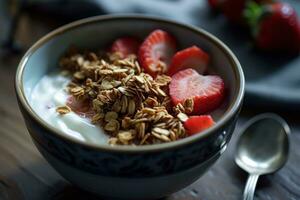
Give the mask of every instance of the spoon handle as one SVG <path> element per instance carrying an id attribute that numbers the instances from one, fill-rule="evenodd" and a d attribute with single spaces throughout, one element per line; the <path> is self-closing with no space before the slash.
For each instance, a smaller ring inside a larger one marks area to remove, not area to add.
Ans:
<path id="1" fill-rule="evenodd" d="M 255 188 L 257 183 L 257 181 L 259 177 L 259 175 L 255 174 L 250 174 L 247 180 L 246 186 L 245 187 L 243 196 L 243 200 L 253 200 Z"/>

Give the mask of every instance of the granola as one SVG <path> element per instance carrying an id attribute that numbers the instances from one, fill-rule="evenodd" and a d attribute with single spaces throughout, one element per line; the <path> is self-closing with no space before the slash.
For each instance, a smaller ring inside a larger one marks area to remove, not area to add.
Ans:
<path id="1" fill-rule="evenodd" d="M 60 106 L 56 108 L 56 112 L 60 114 L 61 115 L 67 114 L 67 113 L 71 112 L 71 111 L 70 107 L 66 106 Z"/>
<path id="2" fill-rule="evenodd" d="M 186 133 L 182 122 L 187 119 L 187 115 L 193 111 L 193 100 L 189 99 L 182 105 L 173 106 L 168 95 L 168 85 L 171 81 L 171 77 L 164 75 L 159 75 L 155 78 L 144 72 L 139 65 L 136 55 L 131 55 L 123 58 L 117 53 L 98 53 L 90 51 L 86 52 L 82 52 L 72 49 L 61 59 L 59 64 L 64 71 L 68 71 L 72 76 L 72 80 L 67 87 L 68 92 L 78 100 L 90 101 L 94 114 L 91 118 L 91 123 L 100 124 L 110 137 L 108 143 L 112 145 L 141 145 L 163 143 L 177 140 L 186 137 Z M 71 111 L 68 106 L 57 108 L 57 113 L 64 114 Z"/>

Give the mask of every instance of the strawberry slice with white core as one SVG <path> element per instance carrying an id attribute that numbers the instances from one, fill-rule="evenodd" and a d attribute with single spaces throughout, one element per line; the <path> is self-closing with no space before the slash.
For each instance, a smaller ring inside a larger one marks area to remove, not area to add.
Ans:
<path id="1" fill-rule="evenodd" d="M 200 48 L 196 46 L 192 46 L 192 47 L 187 48 L 177 52 L 173 57 L 171 63 L 168 73 L 171 76 L 175 74 L 177 72 L 184 69 L 188 68 L 192 68 L 199 72 L 201 75 L 202 73 L 206 72 L 209 61 L 209 55 L 204 51 Z"/>
<path id="2" fill-rule="evenodd" d="M 186 130 L 188 135 L 192 135 L 200 133 L 205 130 L 209 128 L 215 124 L 214 120 L 213 119 L 210 115 L 201 115 L 199 116 L 192 116 L 187 119 L 184 123 L 184 126 Z"/>
<path id="3" fill-rule="evenodd" d="M 174 54 L 176 50 L 176 43 L 174 38 L 168 33 L 162 30 L 157 29 L 149 34 L 149 35 L 144 41 L 140 47 L 139 49 L 138 56 L 139 61 L 141 65 L 147 73 L 148 73 L 154 77 L 158 74 L 160 74 L 165 73 L 168 69 L 171 59 Z"/>
<path id="4" fill-rule="evenodd" d="M 130 37 L 122 37 L 114 41 L 111 47 L 111 52 L 116 53 L 114 52 L 118 52 L 120 53 L 122 58 L 124 58 L 131 54 L 137 54 L 140 44 L 140 43 L 136 38 Z"/>
<path id="5" fill-rule="evenodd" d="M 171 97 L 173 104 L 176 105 L 179 103 L 183 104 L 186 100 L 192 98 L 194 102 L 193 113 L 198 114 L 202 114 L 212 110 L 218 107 L 222 101 L 224 97 L 224 84 L 223 80 L 219 76 L 213 75 L 206 75 L 208 76 L 201 75 L 194 70 L 189 68 L 181 71 L 172 76 L 172 80 L 169 85 L 169 93 Z"/>

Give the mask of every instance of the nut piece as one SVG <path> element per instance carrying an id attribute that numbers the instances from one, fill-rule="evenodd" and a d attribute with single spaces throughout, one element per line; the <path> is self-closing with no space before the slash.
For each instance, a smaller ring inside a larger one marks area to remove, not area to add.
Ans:
<path id="1" fill-rule="evenodd" d="M 188 118 L 189 117 L 185 114 L 180 112 L 177 116 L 177 117 L 181 122 L 185 122 Z"/>
<path id="2" fill-rule="evenodd" d="M 61 115 L 67 114 L 67 113 L 71 112 L 71 108 L 65 105 L 66 106 L 59 106 L 56 108 L 56 112 L 57 112 Z"/>
<path id="3" fill-rule="evenodd" d="M 119 132 L 117 136 L 120 142 L 122 142 L 124 144 L 128 144 L 129 141 L 135 138 L 134 137 L 134 136 L 132 132 L 130 131 L 122 131 L 124 132 Z"/>
<path id="4" fill-rule="evenodd" d="M 106 79 L 104 79 L 101 84 L 101 88 L 104 90 L 108 90 L 114 88 L 114 86 L 110 83 L 112 82 Z"/>
<path id="5" fill-rule="evenodd" d="M 143 77 L 144 76 L 139 75 L 141 76 L 134 76 L 137 81 L 142 84 L 146 82 L 145 81 Z"/>
<path id="6" fill-rule="evenodd" d="M 188 113 L 192 113 L 194 105 L 194 102 L 192 98 L 188 98 L 190 99 L 186 99 L 184 102 L 184 105 L 183 105 L 185 112 L 185 113 L 190 114 Z"/>

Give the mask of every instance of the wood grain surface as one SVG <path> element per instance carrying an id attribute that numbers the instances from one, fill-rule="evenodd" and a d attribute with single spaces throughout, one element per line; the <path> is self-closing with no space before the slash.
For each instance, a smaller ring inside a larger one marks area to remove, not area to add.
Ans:
<path id="1" fill-rule="evenodd" d="M 11 55 L 2 49 L 0 53 L 0 160 L 0 200 L 73 200 L 98 199 L 74 187 L 64 180 L 43 158 L 34 146 L 26 129 L 17 105 L 14 90 L 14 77 L 16 68 L 20 59 L 20 55 Z M 240 127 L 251 117 L 266 110 L 245 108 L 244 107 L 235 132 L 233 138 L 224 154 L 216 164 L 200 179 L 190 186 L 166 198 L 166 200 L 236 200 L 241 199 L 242 194 L 247 175 L 234 164 L 233 157 L 233 152 L 235 143 Z M 274 174 L 265 176 L 260 178 L 255 195 L 255 199 L 266 200 L 295 200 L 300 199 L 300 127 L 299 114 L 278 113 L 286 119 L 291 126 L 292 131 L 291 140 L 291 149 L 289 161 L 281 170 Z M 57 25 L 49 20 L 49 23 L 44 19 L 40 21 L 31 17 L 23 15 L 18 30 L 17 39 L 23 46 L 25 50 L 36 40 Z M 0 28 L 4 22 L 0 20 Z"/>

